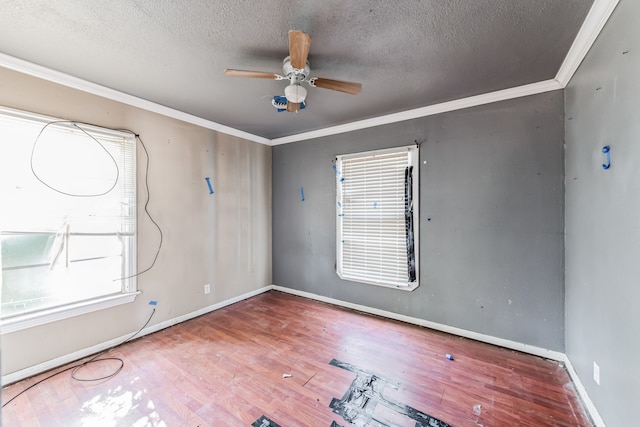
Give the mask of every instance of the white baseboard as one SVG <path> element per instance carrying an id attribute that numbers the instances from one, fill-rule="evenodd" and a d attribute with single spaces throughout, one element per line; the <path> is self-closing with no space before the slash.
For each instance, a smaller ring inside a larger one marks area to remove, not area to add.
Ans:
<path id="1" fill-rule="evenodd" d="M 4 386 L 70 363 L 110 348 L 126 340 L 132 335 L 129 332 L 128 334 L 65 355 L 30 367 L 25 369 L 2 376 L 1 383 Z M 270 285 L 203 308 L 150 326 L 143 329 L 136 337 L 144 336 L 216 310 L 265 292 L 270 290 L 274 287 Z"/>
<path id="2" fill-rule="evenodd" d="M 564 353 L 505 339 L 479 333 L 422 319 L 352 303 L 297 290 L 274 285 L 272 288 L 279 291 L 312 299 L 360 311 L 413 324 L 471 339 L 518 351 L 561 362 L 565 361 L 566 357 Z"/>
<path id="3" fill-rule="evenodd" d="M 606 427 L 604 421 L 597 410 L 595 406 L 591 400 L 580 378 L 570 362 L 569 358 L 565 354 L 565 359 L 564 361 L 566 368 L 573 383 L 594 424 L 597 427 Z"/>

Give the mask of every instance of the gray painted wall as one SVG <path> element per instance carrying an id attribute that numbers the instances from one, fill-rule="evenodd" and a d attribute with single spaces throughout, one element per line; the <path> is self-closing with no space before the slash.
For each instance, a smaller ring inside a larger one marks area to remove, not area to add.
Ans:
<path id="1" fill-rule="evenodd" d="M 640 157 L 640 79 L 640 28 L 637 21 L 640 16 L 640 1 L 622 0 L 566 90 L 566 352 L 600 414 L 609 427 L 638 425 L 637 407 L 640 397 L 640 172 L 638 161 Z M 600 166 L 604 159 L 601 149 L 605 145 L 611 145 L 612 167 L 605 171 Z M 601 386 L 593 380 L 593 361 L 600 366 Z"/>
<path id="2" fill-rule="evenodd" d="M 273 278 L 275 284 L 345 301 L 364 305 L 557 351 L 564 351 L 563 220 L 563 173 L 564 99 L 561 91 L 547 93 L 293 144 L 275 146 L 272 153 L 273 213 Z M 416 291 L 409 292 L 344 281 L 335 273 L 335 175 L 331 163 L 338 154 L 412 144 L 416 140 L 421 142 L 420 181 L 420 259 L 421 285 Z M 301 185 L 305 193 L 304 203 L 300 197 Z"/>

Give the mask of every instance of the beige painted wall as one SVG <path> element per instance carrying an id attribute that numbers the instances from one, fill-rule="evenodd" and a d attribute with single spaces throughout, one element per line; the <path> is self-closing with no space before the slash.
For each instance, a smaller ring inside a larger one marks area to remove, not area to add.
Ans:
<path id="1" fill-rule="evenodd" d="M 0 105 L 67 119 L 87 122 L 106 127 L 131 129 L 140 135 L 150 154 L 149 184 L 151 195 L 149 209 L 164 232 L 164 242 L 155 267 L 138 278 L 138 287 L 142 292 L 135 302 L 2 336 L 2 374 L 6 375 L 133 332 L 140 328 L 151 313 L 150 300 L 158 301 L 157 311 L 150 324 L 160 323 L 271 284 L 271 147 L 213 131 L 6 69 L 0 68 Z M 152 262 L 159 240 L 158 232 L 142 211 L 146 196 L 144 185 L 144 152 L 138 147 L 138 270 L 144 269 Z M 216 194 L 210 195 L 205 180 L 209 176 Z M 212 284 L 212 294 L 203 295 L 204 283 Z"/>

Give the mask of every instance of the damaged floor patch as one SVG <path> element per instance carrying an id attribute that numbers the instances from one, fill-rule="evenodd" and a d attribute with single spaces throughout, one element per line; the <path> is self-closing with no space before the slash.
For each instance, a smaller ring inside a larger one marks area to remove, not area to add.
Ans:
<path id="1" fill-rule="evenodd" d="M 280 425 L 271 420 L 267 417 L 263 415 L 257 420 L 252 424 L 252 427 L 280 427 Z"/>
<path id="2" fill-rule="evenodd" d="M 332 408 L 333 412 L 339 415 L 346 421 L 359 427 L 453 427 L 438 419 L 404 404 L 385 397 L 383 392 L 388 386 L 397 390 L 398 384 L 383 378 L 373 373 L 362 370 L 350 364 L 333 359 L 329 364 L 352 372 L 357 375 L 341 399 L 333 398 L 329 406 Z"/>

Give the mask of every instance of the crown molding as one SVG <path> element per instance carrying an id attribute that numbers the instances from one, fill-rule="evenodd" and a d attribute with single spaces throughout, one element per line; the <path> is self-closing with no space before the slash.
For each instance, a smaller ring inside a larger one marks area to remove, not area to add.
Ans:
<path id="1" fill-rule="evenodd" d="M 566 87 L 598 36 L 619 2 L 619 0 L 595 0 L 559 70 L 556 76 L 556 80 L 561 84 L 563 88 Z"/>
<path id="2" fill-rule="evenodd" d="M 0 66 L 29 75 L 85 92 L 136 107 L 152 112 L 226 134 L 238 137 L 266 145 L 270 145 L 269 139 L 233 128 L 180 111 L 97 84 L 8 55 L 0 53 Z"/>
<path id="3" fill-rule="evenodd" d="M 270 142 L 273 146 L 333 135 L 388 124 L 409 120 L 486 104 L 562 89 L 563 87 L 556 79 L 544 81 L 506 89 L 460 99 L 377 117 L 293 135 L 274 139 Z"/>
<path id="4" fill-rule="evenodd" d="M 554 79 L 539 82 L 446 102 L 391 114 L 278 138 L 270 139 L 249 133 L 208 120 L 143 99 L 57 71 L 4 54 L 0 52 L 0 65 L 19 72 L 149 111 L 226 134 L 271 146 L 324 137 L 413 119 L 481 105 L 565 88 L 590 49 L 620 0 L 595 0 L 572 45 Z"/>

